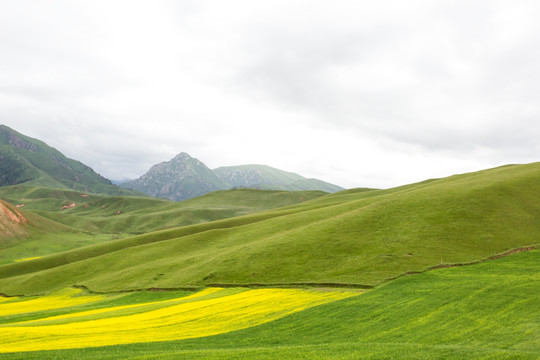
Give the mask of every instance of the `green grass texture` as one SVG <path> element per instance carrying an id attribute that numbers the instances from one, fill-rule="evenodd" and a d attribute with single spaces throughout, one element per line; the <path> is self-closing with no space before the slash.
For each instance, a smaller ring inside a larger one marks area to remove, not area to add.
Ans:
<path id="1" fill-rule="evenodd" d="M 232 217 L 295 204 L 325 195 L 323 191 L 281 191 L 242 189 L 213 192 L 193 199 L 177 202 L 149 197 L 115 196 L 99 195 L 61 189 L 17 185 L 6 187 L 0 187 L 0 198 L 14 204 L 25 204 L 21 210 L 30 211 L 41 216 L 83 231 L 113 234 L 139 234 L 166 228 L 172 228 Z M 70 205 L 74 207 L 62 208 Z"/>
<path id="2" fill-rule="evenodd" d="M 376 286 L 404 273 L 422 271 L 437 265 L 477 261 L 513 248 L 537 244 L 540 231 L 540 163 L 524 165 L 512 165 L 384 190 L 361 189 L 344 191 L 286 207 L 210 222 L 154 232 L 73 250 L 26 262 L 0 266 L 0 291 L 9 294 L 37 294 L 73 285 L 82 285 L 96 291 L 115 291 L 128 289 L 202 287 L 209 285 L 233 286 L 254 284 L 272 286 L 307 284 L 344 284 L 362 287 Z"/>
<path id="3" fill-rule="evenodd" d="M 263 325 L 219 335 L 196 339 L 69 350 L 31 352 L 22 354 L 3 354 L 3 359 L 125 359 L 168 359 L 172 358 L 203 359 L 451 359 L 537 359 L 540 352 L 540 299 L 537 292 L 540 287 L 540 250 L 532 250 L 469 266 L 440 269 L 400 278 L 355 297 L 311 308 Z M 129 298 L 113 299 L 109 301 L 125 303 Z M 147 291 L 138 296 L 148 298 Z"/>
<path id="4" fill-rule="evenodd" d="M 30 221 L 22 227 L 18 237 L 0 233 L 0 264 L 8 263 L 18 259 L 41 256 L 108 241 L 157 230 L 195 224 L 252 213 L 298 203 L 327 194 L 319 191 L 273 191 L 246 189 L 214 192 L 194 199 L 178 202 L 148 197 L 125 197 L 101 195 L 60 189 L 35 187 L 23 185 L 0 187 L 0 197 L 15 205 L 25 205 L 19 209 Z M 75 203 L 74 207 L 62 208 Z"/>

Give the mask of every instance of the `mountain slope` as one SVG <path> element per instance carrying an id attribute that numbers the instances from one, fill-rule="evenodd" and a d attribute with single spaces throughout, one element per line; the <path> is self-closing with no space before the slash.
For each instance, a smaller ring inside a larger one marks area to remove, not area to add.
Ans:
<path id="1" fill-rule="evenodd" d="M 373 286 L 410 271 L 421 271 L 440 264 L 476 261 L 513 248 L 537 244 L 540 231 L 540 163 L 515 165 L 418 183 L 387 190 L 360 190 L 337 193 L 288 207 L 250 215 L 147 234 L 31 261 L 25 264 L 15 264 L 0 267 L 0 291 L 8 293 L 34 293 L 76 284 L 102 291 L 156 287 L 204 286 L 210 284 L 238 284 L 345 283 L 360 286 Z"/>
<path id="2" fill-rule="evenodd" d="M 285 185 L 295 181 L 305 179 L 301 176 L 293 173 L 280 170 L 264 165 L 242 165 L 238 166 L 233 166 L 221 167 L 214 169 L 214 171 L 218 177 L 233 187 L 249 187 L 267 185 Z"/>
<path id="3" fill-rule="evenodd" d="M 180 153 L 169 161 L 154 165 L 149 171 L 139 178 L 122 184 L 119 186 L 143 192 L 151 196 L 179 201 L 196 197 L 210 192 L 235 188 L 255 188 L 260 189 L 294 191 L 315 190 L 333 193 L 344 189 L 340 187 L 315 179 L 307 179 L 297 174 L 284 171 L 263 165 L 249 165 L 222 167 L 212 170 L 200 161 L 185 153 Z"/>
<path id="4" fill-rule="evenodd" d="M 77 161 L 68 158 L 58 151 L 41 141 L 23 135 L 4 125 L 0 125 L 0 186 L 5 186 L 25 183 L 31 185 L 74 189 L 88 192 L 114 194 L 129 194 L 129 192 L 113 185 L 110 181 L 95 172 L 89 167 Z"/>
<path id="5" fill-rule="evenodd" d="M 236 166 L 221 167 L 214 169 L 214 173 L 221 179 L 233 187 L 245 187 L 269 189 L 291 190 L 295 191 L 304 190 L 319 190 L 331 193 L 343 190 L 341 187 L 316 179 L 307 179 L 297 174 L 280 170 L 264 165 L 242 165 Z"/>
<path id="6" fill-rule="evenodd" d="M 151 167 L 149 171 L 138 179 L 122 184 L 123 187 L 140 191 L 155 197 L 167 198 L 176 201 L 192 198 L 214 191 L 227 189 L 229 187 L 217 177 L 208 167 L 198 160 L 190 156 L 186 153 L 180 153 L 169 161 L 160 163 Z"/>
<path id="7" fill-rule="evenodd" d="M 83 235 L 77 234 L 76 230 L 67 226 L 22 209 L 22 204 L 14 205 L 0 199 L 0 264 L 12 262 L 14 260 L 26 258 L 32 258 L 42 255 L 46 255 L 71 249 L 83 242 L 90 244 L 97 243 L 93 239 L 89 239 Z"/>
<path id="8" fill-rule="evenodd" d="M 68 226 L 55 222 L 28 211 L 22 210 L 21 205 L 14 205 L 0 199 L 0 249 L 5 248 L 8 243 L 18 242 L 25 238 L 45 233 L 65 233 L 74 232 L 74 230 Z"/>
<path id="9" fill-rule="evenodd" d="M 171 228 L 238 216 L 279 207 L 295 204 L 325 195 L 326 193 L 318 191 L 302 191 L 298 192 L 246 189 L 218 191 L 185 201 L 177 202 L 149 197 L 129 197 L 88 194 L 75 191 L 17 185 L 13 186 L 0 187 L 0 197 L 12 203 L 23 205 L 26 210 L 77 229 L 97 233 L 117 234 L 123 236 L 127 234 L 138 234 L 166 228 Z"/>

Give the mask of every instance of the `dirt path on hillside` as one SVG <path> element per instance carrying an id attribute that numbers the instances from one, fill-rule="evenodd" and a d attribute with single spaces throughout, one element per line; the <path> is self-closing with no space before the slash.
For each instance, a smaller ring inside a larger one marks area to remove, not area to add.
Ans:
<path id="1" fill-rule="evenodd" d="M 437 269 L 457 267 L 473 265 L 485 262 L 502 258 L 516 253 L 534 250 L 539 247 L 536 245 L 532 245 L 530 246 L 520 247 L 506 251 L 502 253 L 493 255 L 489 257 L 480 260 L 476 260 L 469 262 L 461 263 L 445 264 L 441 264 L 429 267 L 427 269 L 419 271 L 412 271 L 401 274 L 391 278 L 386 279 L 383 283 L 389 282 L 397 279 L 404 276 L 419 274 Z"/>

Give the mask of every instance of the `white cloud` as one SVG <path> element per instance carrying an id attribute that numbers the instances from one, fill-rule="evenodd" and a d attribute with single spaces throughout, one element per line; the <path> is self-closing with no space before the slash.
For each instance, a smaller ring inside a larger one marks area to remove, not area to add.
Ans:
<path id="1" fill-rule="evenodd" d="M 537 99 L 540 94 L 540 5 L 535 1 L 290 1 L 52 1 L 22 0 L 0 2 L 0 122 L 28 135 L 42 139 L 69 156 L 85 162 L 107 177 L 115 179 L 139 176 L 153 164 L 169 159 L 184 150 L 212 167 L 249 163 L 262 163 L 347 186 L 385 187 L 513 162 L 530 162 L 539 160 L 540 111 Z"/>

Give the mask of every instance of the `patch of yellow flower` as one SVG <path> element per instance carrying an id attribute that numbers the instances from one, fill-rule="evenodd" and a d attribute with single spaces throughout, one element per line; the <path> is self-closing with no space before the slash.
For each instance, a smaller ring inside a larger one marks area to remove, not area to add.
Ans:
<path id="1" fill-rule="evenodd" d="M 89 295 L 81 296 L 82 290 L 71 288 L 58 291 L 48 296 L 34 298 L 29 300 L 6 302 L 0 303 L 0 316 L 15 315 L 17 314 L 30 313 L 55 309 L 64 308 L 85 304 L 104 299 L 104 295 Z M 20 298 L 12 298 L 14 300 Z"/>
<path id="2" fill-rule="evenodd" d="M 174 299 L 134 304 L 115 306 L 92 310 L 72 312 L 71 313 L 15 323 L 18 326 L 28 326 L 45 325 L 67 323 L 78 321 L 93 320 L 104 318 L 129 315 L 161 308 L 172 305 L 194 301 L 211 296 L 215 293 L 222 291 L 222 289 L 216 288 L 209 288 L 187 296 Z"/>
<path id="3" fill-rule="evenodd" d="M 35 257 L 31 257 L 19 259 L 14 260 L 15 262 L 19 262 L 28 261 L 36 259 L 41 258 L 41 256 L 37 256 Z"/>
<path id="4" fill-rule="evenodd" d="M 214 288 L 186 297 L 158 302 L 133 305 L 126 305 L 105 309 L 99 309 L 47 318 L 36 321 L 5 324 L 0 326 L 0 352 L 15 352 L 92 347 L 143 342 L 167 341 L 209 336 L 246 328 L 269 322 L 310 307 L 357 295 L 359 292 L 341 291 L 325 291 L 290 289 L 266 289 L 244 290 L 218 289 Z M 126 315 L 121 310 L 139 307 L 140 311 Z M 162 307 L 148 311 L 147 304 L 159 305 Z M 92 318 L 102 313 L 108 313 L 106 317 Z M 18 302 L 22 312 L 25 308 L 24 302 Z"/>

